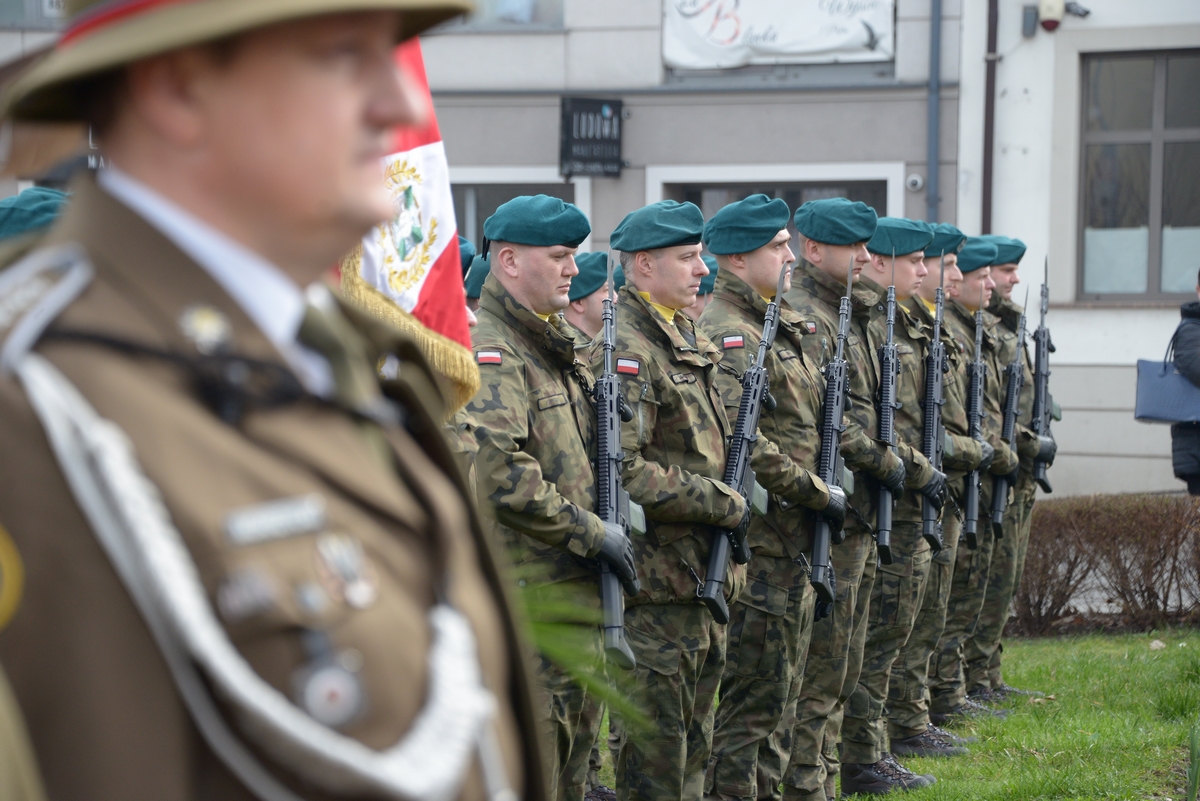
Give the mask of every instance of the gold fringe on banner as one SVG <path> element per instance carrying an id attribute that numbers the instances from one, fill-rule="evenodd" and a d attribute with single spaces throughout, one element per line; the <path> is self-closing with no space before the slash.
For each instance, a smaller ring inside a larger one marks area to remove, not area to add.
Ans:
<path id="1" fill-rule="evenodd" d="M 415 340 L 431 367 L 445 379 L 444 384 L 448 390 L 447 405 L 447 418 L 464 406 L 479 390 L 481 380 L 473 352 L 456 341 L 427 327 L 411 314 L 403 310 L 392 300 L 364 280 L 360 272 L 362 250 L 360 245 L 341 261 L 341 291 L 346 300 L 369 314 L 409 335 Z"/>

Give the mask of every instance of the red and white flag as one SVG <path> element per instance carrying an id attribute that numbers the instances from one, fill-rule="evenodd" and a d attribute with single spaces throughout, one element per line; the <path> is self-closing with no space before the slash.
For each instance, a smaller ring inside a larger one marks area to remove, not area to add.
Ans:
<path id="1" fill-rule="evenodd" d="M 428 102 L 428 123 L 421 127 L 397 128 L 392 154 L 384 160 L 384 179 L 394 201 L 393 219 L 374 227 L 364 238 L 360 248 L 342 263 L 342 284 L 348 298 L 416 335 L 434 368 L 463 388 L 469 398 L 479 383 L 472 352 L 448 165 L 433 107 L 418 39 L 411 39 L 396 49 L 396 62 Z M 392 303 L 383 305 L 379 294 Z"/>

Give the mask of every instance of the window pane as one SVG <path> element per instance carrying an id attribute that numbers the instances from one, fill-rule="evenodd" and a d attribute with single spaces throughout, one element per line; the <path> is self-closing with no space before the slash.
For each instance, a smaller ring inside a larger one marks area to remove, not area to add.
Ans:
<path id="1" fill-rule="evenodd" d="M 1167 62 L 1166 128 L 1177 128 L 1200 127 L 1200 56 L 1191 56 L 1169 57 Z"/>
<path id="2" fill-rule="evenodd" d="M 1116 130 L 1147 129 L 1151 127 L 1154 62 L 1152 58 L 1105 58 L 1088 60 L 1087 69 L 1087 130 Z"/>
<path id="3" fill-rule="evenodd" d="M 1150 147 L 1146 145 L 1093 145 L 1086 148 L 1085 171 L 1084 292 L 1089 293 L 1138 293 L 1147 291 L 1147 272 L 1149 237 L 1148 205 Z"/>
<path id="4" fill-rule="evenodd" d="M 1162 258 L 1162 292 L 1192 292 L 1197 282 L 1197 273 L 1200 268 L 1200 142 L 1167 143 L 1164 150 Z"/>

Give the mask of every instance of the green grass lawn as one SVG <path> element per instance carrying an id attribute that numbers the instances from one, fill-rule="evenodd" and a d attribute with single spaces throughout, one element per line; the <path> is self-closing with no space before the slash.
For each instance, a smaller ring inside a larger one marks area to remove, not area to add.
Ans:
<path id="1" fill-rule="evenodd" d="M 1112 636 L 1094 635 L 1056 639 L 1018 640 L 1005 643 L 1005 680 L 1016 687 L 1042 690 L 1049 697 L 1035 704 L 1022 697 L 1009 701 L 1010 718 L 956 727 L 955 731 L 980 737 L 968 756 L 945 760 L 913 759 L 904 763 L 915 772 L 935 774 L 939 782 L 926 790 L 905 794 L 905 799 L 973 799 L 1183 799 L 1189 728 L 1200 718 L 1200 631 L 1184 630 L 1141 635 Z M 612 775 L 606 752 L 604 778 L 611 787 Z M 1166 649 L 1152 651 L 1149 646 L 1156 638 L 1166 643 Z"/>

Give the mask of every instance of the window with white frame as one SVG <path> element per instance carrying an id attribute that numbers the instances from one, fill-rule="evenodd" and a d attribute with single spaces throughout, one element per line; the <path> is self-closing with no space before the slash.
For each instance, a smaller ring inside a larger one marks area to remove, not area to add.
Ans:
<path id="1" fill-rule="evenodd" d="M 1200 270 L 1200 49 L 1170 52 L 1090 55 L 1084 57 L 1080 226 L 1080 300 L 1177 300 L 1180 295 L 1194 293 Z"/>

